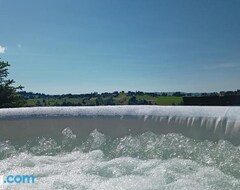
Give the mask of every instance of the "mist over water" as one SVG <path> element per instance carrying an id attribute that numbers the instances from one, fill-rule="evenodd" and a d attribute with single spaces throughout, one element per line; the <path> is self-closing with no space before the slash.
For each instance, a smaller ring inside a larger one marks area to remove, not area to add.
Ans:
<path id="1" fill-rule="evenodd" d="M 93 190 L 118 189 L 141 190 L 165 189 L 240 189 L 240 147 L 234 146 L 229 142 L 222 140 L 218 142 L 204 141 L 200 141 L 188 138 L 180 134 L 171 133 L 164 135 L 159 135 L 149 132 L 136 136 L 128 136 L 121 138 L 112 138 L 100 133 L 96 130 L 92 132 L 86 140 L 78 139 L 68 127 L 62 131 L 62 138 L 54 139 L 41 137 L 30 140 L 23 144 L 7 141 L 0 143 L 0 175 L 17 174 L 33 174 L 35 177 L 35 184 L 27 184 L 2 186 L 3 189 L 36 189 L 65 189 L 73 190 L 77 189 L 82 190 L 89 189 Z"/>

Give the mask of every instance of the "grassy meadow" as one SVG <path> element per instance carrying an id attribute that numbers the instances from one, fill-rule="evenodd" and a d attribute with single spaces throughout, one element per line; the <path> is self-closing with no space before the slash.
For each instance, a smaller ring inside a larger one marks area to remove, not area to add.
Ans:
<path id="1" fill-rule="evenodd" d="M 126 93 L 122 93 L 114 94 L 114 95 L 110 93 L 106 95 L 103 94 L 90 96 L 81 96 L 77 97 L 73 96 L 60 96 L 56 97 L 54 96 L 40 97 L 36 96 L 32 97 L 26 99 L 26 105 L 31 107 L 34 106 L 85 106 L 106 105 L 181 105 L 183 101 L 183 98 L 178 96 L 169 96 L 151 95 L 147 94 L 137 95 L 130 95 Z"/>

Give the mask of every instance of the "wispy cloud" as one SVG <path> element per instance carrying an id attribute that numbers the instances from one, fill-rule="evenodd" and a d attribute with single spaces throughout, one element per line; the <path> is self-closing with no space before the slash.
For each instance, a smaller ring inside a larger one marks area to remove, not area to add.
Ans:
<path id="1" fill-rule="evenodd" d="M 218 69 L 231 68 L 240 67 L 240 63 L 221 63 L 223 64 L 208 65 L 203 66 L 203 68 L 207 70 L 212 69 Z"/>
<path id="2" fill-rule="evenodd" d="M 7 48 L 0 45 L 0 54 L 6 53 L 5 52 Z"/>

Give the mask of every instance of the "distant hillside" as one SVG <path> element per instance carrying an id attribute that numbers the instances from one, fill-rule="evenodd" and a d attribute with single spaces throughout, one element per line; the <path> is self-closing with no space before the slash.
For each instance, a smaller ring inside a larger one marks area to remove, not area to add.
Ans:
<path id="1" fill-rule="evenodd" d="M 73 94 L 53 95 L 49 95 L 41 93 L 36 93 L 21 91 L 23 92 L 18 92 L 26 101 L 25 105 L 30 107 L 35 106 L 88 106 L 111 105 L 213 105 L 217 106 L 224 105 L 222 106 L 231 105 L 240 105 L 240 90 L 235 91 L 226 91 L 206 93 L 195 93 L 173 92 L 152 92 L 154 93 L 137 91 L 135 92 L 130 91 L 126 92 L 122 91 L 120 92 L 116 91 L 111 93 L 107 92 L 99 94 L 100 93 L 95 92 L 87 94 Z"/>
<path id="2" fill-rule="evenodd" d="M 173 94 L 170 97 L 167 93 L 163 94 L 155 93 L 133 92 L 127 92 L 121 91 L 123 92 L 103 93 L 99 94 L 95 92 L 88 94 L 76 94 L 54 95 L 49 95 L 38 93 L 27 92 L 23 91 L 18 93 L 27 101 L 26 106 L 31 106 L 29 107 L 36 106 L 87 106 L 110 105 L 179 105 L 183 102 L 181 93 Z"/>

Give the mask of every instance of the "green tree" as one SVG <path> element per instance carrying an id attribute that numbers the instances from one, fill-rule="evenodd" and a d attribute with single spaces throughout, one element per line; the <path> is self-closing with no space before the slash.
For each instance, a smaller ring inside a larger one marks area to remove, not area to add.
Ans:
<path id="1" fill-rule="evenodd" d="M 6 78 L 9 76 L 8 68 L 10 65 L 8 62 L 0 61 L 0 108 L 7 107 L 20 107 L 24 105 L 25 103 L 25 102 L 17 92 L 17 90 L 19 90 L 23 89 L 23 86 L 18 86 L 16 87 L 12 85 L 16 82 L 14 80 Z"/>
<path id="2" fill-rule="evenodd" d="M 129 99 L 128 104 L 131 105 L 137 105 L 138 103 L 138 101 L 136 97 L 134 96 L 133 96 Z"/>

